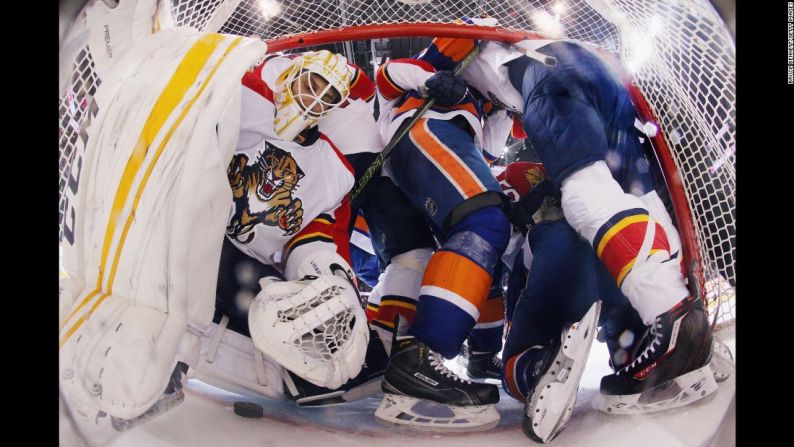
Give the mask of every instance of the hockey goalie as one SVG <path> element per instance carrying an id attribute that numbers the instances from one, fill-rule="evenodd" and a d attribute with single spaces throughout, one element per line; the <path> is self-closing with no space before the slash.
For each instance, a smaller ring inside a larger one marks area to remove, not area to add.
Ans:
<path id="1" fill-rule="evenodd" d="M 361 373 L 370 335 L 349 264 L 347 229 L 351 211 L 346 197 L 354 182 L 354 171 L 346 156 L 380 151 L 382 143 L 366 99 L 373 97 L 375 85 L 341 56 L 325 51 L 291 55 L 269 54 L 260 40 L 177 29 L 149 33 L 130 32 L 103 67 L 103 82 L 96 95 L 86 145 L 71 174 L 80 180 L 70 224 L 74 237 L 63 245 L 64 276 L 60 294 L 60 387 L 71 409 L 88 420 L 104 413 L 111 416 L 117 428 L 180 402 L 181 384 L 188 366 L 195 377 L 231 390 L 278 399 L 298 395 L 293 377 L 322 389 L 336 389 Z M 110 14 L 100 15 L 100 22 L 122 23 Z"/>

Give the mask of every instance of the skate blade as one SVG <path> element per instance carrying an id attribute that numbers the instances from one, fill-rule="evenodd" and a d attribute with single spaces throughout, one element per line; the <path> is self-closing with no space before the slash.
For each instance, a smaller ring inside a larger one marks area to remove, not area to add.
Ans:
<path id="1" fill-rule="evenodd" d="M 183 390 L 179 390 L 171 394 L 164 395 L 148 410 L 136 418 L 130 419 L 124 419 L 115 417 L 111 417 L 111 425 L 113 429 L 120 432 L 127 431 L 164 413 L 176 407 L 184 401 L 185 396 Z"/>
<path id="2" fill-rule="evenodd" d="M 713 351 L 710 366 L 714 374 L 715 380 L 718 382 L 722 382 L 728 379 L 735 369 L 733 356 L 729 348 L 718 338 L 714 335 L 713 340 Z"/>
<path id="3" fill-rule="evenodd" d="M 576 403 L 578 388 L 595 334 L 602 302 L 596 301 L 591 307 L 581 321 L 570 326 L 562 336 L 562 346 L 548 370 L 539 380 L 525 409 L 526 419 L 524 428 L 525 434 L 537 442 L 546 443 L 554 439 L 564 428 L 571 416 Z"/>
<path id="4" fill-rule="evenodd" d="M 640 393 L 631 395 L 610 395 L 598 394 L 592 401 L 593 408 L 609 414 L 622 414 L 627 415 L 642 414 L 667 410 L 687 405 L 702 399 L 719 389 L 710 366 L 707 365 L 699 369 L 695 370 Z"/>
<path id="5" fill-rule="evenodd" d="M 466 432 L 483 431 L 493 428 L 499 423 L 500 417 L 495 405 L 488 405 L 464 407 L 448 405 L 411 397 L 386 393 L 375 413 L 375 417 L 378 422 L 391 426 L 395 425 L 415 430 L 445 432 Z"/>
<path id="6" fill-rule="evenodd" d="M 347 391 L 342 390 L 320 395 L 304 397 L 296 400 L 297 406 L 302 408 L 307 407 L 322 407 L 333 406 L 359 400 L 378 395 L 382 393 L 381 386 L 382 376 L 378 376 L 370 380 Z"/>

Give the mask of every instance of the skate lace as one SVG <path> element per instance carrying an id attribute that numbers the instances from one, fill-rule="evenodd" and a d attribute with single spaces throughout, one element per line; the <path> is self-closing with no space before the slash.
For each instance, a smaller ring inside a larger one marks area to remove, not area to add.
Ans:
<path id="1" fill-rule="evenodd" d="M 494 355 L 491 360 L 493 365 L 496 367 L 501 369 L 503 366 L 503 362 L 498 356 Z"/>
<path id="2" fill-rule="evenodd" d="M 440 354 L 430 350 L 428 357 L 430 361 L 430 366 L 434 368 L 438 373 L 450 379 L 456 380 L 467 384 L 471 383 L 471 382 L 460 377 L 446 367 L 443 362 L 444 360 Z"/>
<path id="3" fill-rule="evenodd" d="M 656 351 L 656 347 L 662 343 L 659 339 L 660 334 L 659 331 L 662 327 L 661 321 L 658 317 L 650 329 L 650 334 L 653 338 L 640 355 L 639 355 L 627 366 L 620 371 L 616 372 L 619 376 L 621 372 L 628 372 L 629 370 L 633 370 L 651 356 Z"/>

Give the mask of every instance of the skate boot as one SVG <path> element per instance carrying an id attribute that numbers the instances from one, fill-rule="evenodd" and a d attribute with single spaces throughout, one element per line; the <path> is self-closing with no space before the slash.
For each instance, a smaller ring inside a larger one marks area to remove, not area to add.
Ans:
<path id="1" fill-rule="evenodd" d="M 470 352 L 467 364 L 467 374 L 473 379 L 490 379 L 501 380 L 503 364 L 497 353 L 491 352 Z"/>
<path id="2" fill-rule="evenodd" d="M 596 301 L 581 320 L 564 329 L 559 340 L 552 340 L 550 345 L 537 350 L 534 354 L 538 360 L 529 363 L 535 365 L 529 373 L 536 378 L 525 404 L 522 429 L 526 436 L 539 443 L 548 443 L 562 432 L 571 416 L 576 403 L 578 388 L 596 331 L 600 312 L 601 301 Z"/>
<path id="3" fill-rule="evenodd" d="M 499 356 L 499 352 L 472 352 L 468 346 L 464 345 L 460 355 L 458 357 L 458 364 L 465 367 L 468 375 L 470 379 L 479 380 L 492 379 L 497 381 L 501 380 L 503 365 L 502 360 Z"/>
<path id="4" fill-rule="evenodd" d="M 375 414 L 377 420 L 390 424 L 394 424 L 420 430 L 447 431 L 469 431 L 486 430 L 497 425 L 500 418 L 495 405 L 499 400 L 499 390 L 496 385 L 473 383 L 457 376 L 443 365 L 444 358 L 413 336 L 396 338 L 382 384 L 382 388 L 385 395 Z"/>
<path id="5" fill-rule="evenodd" d="M 685 405 L 698 400 L 716 391 L 717 385 L 709 365 L 712 352 L 712 333 L 706 317 L 702 300 L 688 297 L 666 312 L 658 316 L 640 346 L 639 353 L 633 361 L 615 373 L 601 378 L 600 394 L 593 401 L 593 407 L 605 412 L 615 414 L 637 414 L 669 409 Z"/>

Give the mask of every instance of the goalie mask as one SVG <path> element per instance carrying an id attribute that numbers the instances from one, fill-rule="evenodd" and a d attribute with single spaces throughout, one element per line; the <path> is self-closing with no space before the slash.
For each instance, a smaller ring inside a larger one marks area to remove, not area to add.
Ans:
<path id="1" fill-rule="evenodd" d="M 303 131 L 316 125 L 318 121 L 340 105 L 347 99 L 349 92 L 349 84 L 351 76 L 346 60 L 343 56 L 324 50 L 315 52 L 306 52 L 294 59 L 290 67 L 281 74 L 276 81 L 275 102 L 276 108 L 275 129 L 278 136 L 287 141 L 294 141 Z"/>

